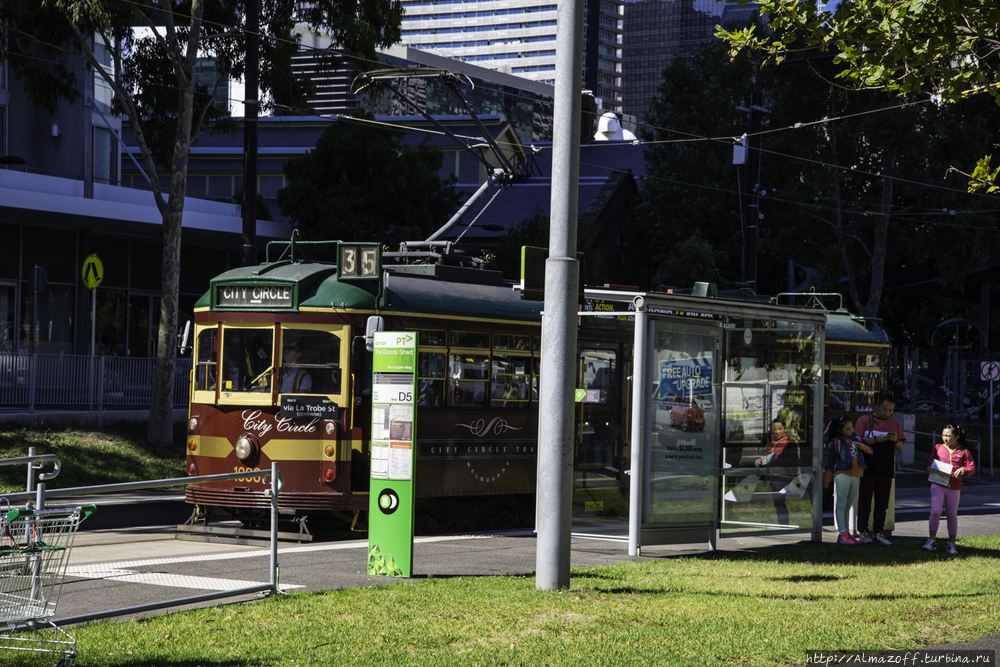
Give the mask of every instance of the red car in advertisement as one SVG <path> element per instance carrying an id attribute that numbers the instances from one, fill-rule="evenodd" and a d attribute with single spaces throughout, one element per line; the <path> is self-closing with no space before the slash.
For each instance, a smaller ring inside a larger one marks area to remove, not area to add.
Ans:
<path id="1" fill-rule="evenodd" d="M 679 397 L 674 400 L 670 414 L 670 422 L 672 426 L 679 426 L 683 431 L 694 430 L 703 430 L 705 427 L 705 417 L 702 408 L 695 404 L 692 399 L 685 397 Z"/>

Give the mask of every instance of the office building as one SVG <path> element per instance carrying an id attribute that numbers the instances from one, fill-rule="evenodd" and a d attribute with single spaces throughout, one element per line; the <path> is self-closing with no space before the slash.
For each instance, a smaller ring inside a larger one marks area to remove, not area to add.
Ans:
<path id="1" fill-rule="evenodd" d="M 713 38 L 717 25 L 744 24 L 753 18 L 755 10 L 753 5 L 744 6 L 732 1 L 716 2 L 712 0 L 641 0 L 626 2 L 623 25 L 623 110 L 625 114 L 636 117 L 641 124 L 661 81 L 664 68 L 678 57 L 689 58 L 702 43 Z"/>
<path id="2" fill-rule="evenodd" d="M 405 11 L 402 29 L 402 43 L 411 47 L 494 70 L 553 85 L 555 80 L 557 3 L 546 4 L 546 0 L 485 0 L 473 3 L 460 0 L 403 0 Z M 605 110 L 621 113 L 622 21 L 623 4 L 612 0 L 587 0 L 585 7 L 584 86 L 593 92 Z"/>

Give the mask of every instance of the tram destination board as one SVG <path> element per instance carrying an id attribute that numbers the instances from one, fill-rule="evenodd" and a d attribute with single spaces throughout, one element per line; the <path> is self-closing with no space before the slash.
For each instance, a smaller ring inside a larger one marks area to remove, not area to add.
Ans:
<path id="1" fill-rule="evenodd" d="M 221 307 L 268 308 L 288 308 L 292 306 L 293 291 L 291 286 L 285 285 L 221 285 L 216 287 L 216 305 Z"/>
<path id="2" fill-rule="evenodd" d="M 332 400 L 325 396 L 303 395 L 282 395 L 280 400 L 281 416 L 285 418 L 311 418 L 334 419 L 338 418 L 338 407 Z"/>

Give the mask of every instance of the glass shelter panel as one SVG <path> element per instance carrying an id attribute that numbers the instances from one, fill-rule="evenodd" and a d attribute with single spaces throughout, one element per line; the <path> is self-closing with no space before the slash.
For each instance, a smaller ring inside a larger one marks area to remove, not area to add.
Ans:
<path id="1" fill-rule="evenodd" d="M 718 484 L 717 466 L 720 419 L 718 384 L 719 337 L 715 330 L 707 327 L 657 320 L 654 329 L 654 340 L 652 377 L 656 378 L 653 388 L 652 427 L 647 524 L 668 524 L 675 526 L 713 525 L 717 518 Z"/>
<path id="2" fill-rule="evenodd" d="M 623 471 L 630 466 L 625 431 L 628 426 L 624 400 L 627 390 L 622 388 L 624 370 L 619 364 L 629 365 L 625 346 L 612 342 L 600 346 L 591 340 L 578 351 L 577 386 L 586 393 L 576 405 L 576 430 L 574 436 L 574 531 L 627 536 L 629 480 Z"/>
<path id="3" fill-rule="evenodd" d="M 735 326 L 725 332 L 726 369 L 722 392 L 724 423 L 722 430 L 722 474 L 720 535 L 812 530 L 813 514 L 811 489 L 814 481 L 811 441 L 813 436 L 812 415 L 817 394 L 817 380 L 820 376 L 820 337 L 814 325 L 780 321 L 731 318 Z M 853 374 L 845 374 L 839 380 L 853 384 Z M 831 391 L 830 400 L 835 400 L 835 392 Z"/>

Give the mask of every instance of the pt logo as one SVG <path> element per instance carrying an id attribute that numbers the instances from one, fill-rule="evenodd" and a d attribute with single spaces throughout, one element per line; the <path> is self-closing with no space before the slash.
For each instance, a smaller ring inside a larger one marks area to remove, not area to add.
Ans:
<path id="1" fill-rule="evenodd" d="M 392 515 L 398 508 L 400 503 L 398 495 L 391 489 L 384 489 L 379 495 L 377 500 L 380 511 L 386 515 Z"/>

